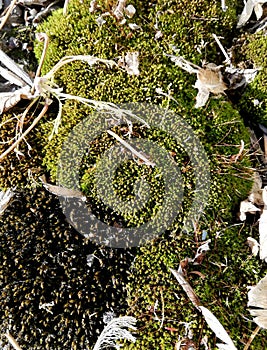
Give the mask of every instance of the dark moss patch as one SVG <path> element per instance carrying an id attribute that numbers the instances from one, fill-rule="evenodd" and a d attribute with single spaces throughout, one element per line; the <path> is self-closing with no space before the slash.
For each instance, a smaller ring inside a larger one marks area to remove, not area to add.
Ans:
<path id="1" fill-rule="evenodd" d="M 116 314 L 120 313 L 125 307 L 125 289 L 126 273 L 132 257 L 130 252 L 97 247 L 90 242 L 86 242 L 66 221 L 62 213 L 57 199 L 43 190 L 37 189 L 31 191 L 17 192 L 12 203 L 1 218 L 0 238 L 1 242 L 0 258 L 1 268 L 0 318 L 4 329 L 9 329 L 22 347 L 38 349 L 80 349 L 86 346 L 92 347 L 104 326 L 103 321 L 103 314 L 108 311 L 112 311 Z M 2 333 L 1 340 L 5 345 L 6 339 Z M 91 265 L 87 264 L 91 257 Z"/>

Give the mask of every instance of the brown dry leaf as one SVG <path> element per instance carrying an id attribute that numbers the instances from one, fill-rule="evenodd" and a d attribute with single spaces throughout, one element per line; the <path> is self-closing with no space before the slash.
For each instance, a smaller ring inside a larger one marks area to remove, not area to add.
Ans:
<path id="1" fill-rule="evenodd" d="M 18 343 L 10 333 L 6 333 L 5 335 L 7 338 L 10 344 L 12 345 L 15 350 L 22 350 Z"/>
<path id="2" fill-rule="evenodd" d="M 222 74 L 220 70 L 222 66 L 217 66 L 212 63 L 208 63 L 205 67 L 198 70 L 197 76 L 197 80 L 194 86 L 198 89 L 198 94 L 196 99 L 196 103 L 195 107 L 197 108 L 201 107 L 205 105 L 209 97 L 209 93 L 218 94 L 222 94 L 227 88 L 226 84 L 223 82 L 223 78 Z"/>
<path id="3" fill-rule="evenodd" d="M 263 328 L 267 329 L 267 275 L 255 286 L 251 287 L 250 291 L 248 293 L 248 307 L 252 307 L 253 308 L 249 309 L 251 316 L 255 316 L 253 320 L 256 324 Z M 253 307 L 255 308 L 254 310 Z"/>
<path id="4" fill-rule="evenodd" d="M 201 84 L 205 86 L 209 91 L 215 94 L 219 94 L 224 92 L 227 88 L 227 87 L 223 81 L 223 77 L 221 71 L 220 72 L 221 66 L 217 66 L 214 64 L 210 63 L 205 66 L 205 67 L 200 69 L 197 74 L 197 77 Z"/>
<path id="5" fill-rule="evenodd" d="M 170 270 L 177 280 L 183 289 L 186 293 L 188 297 L 196 308 L 200 311 L 200 307 L 199 307 L 201 304 L 199 299 L 190 285 L 185 279 L 182 274 L 178 271 L 170 268 Z"/>

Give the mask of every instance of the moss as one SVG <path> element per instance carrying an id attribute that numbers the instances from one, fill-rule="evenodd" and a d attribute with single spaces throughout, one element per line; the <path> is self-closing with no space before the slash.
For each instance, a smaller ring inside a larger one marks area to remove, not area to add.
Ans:
<path id="1" fill-rule="evenodd" d="M 0 234 L 1 248 L 0 261 L 1 265 L 0 280 L 1 287 L 0 300 L 0 318 L 3 329 L 10 329 L 22 348 L 41 349 L 80 349 L 86 347 L 92 347 L 96 340 L 97 336 L 103 328 L 103 314 L 112 309 L 116 315 L 125 307 L 125 288 L 126 274 L 131 256 L 129 251 L 114 250 L 104 247 L 100 248 L 82 238 L 66 221 L 57 199 L 40 188 L 33 190 L 25 190 L 16 193 L 13 201 L 0 219 Z M 6 342 L 5 335 L 1 334 L 0 343 L 3 347 Z M 88 266 L 88 259 L 91 255 L 92 261 Z"/>
<path id="2" fill-rule="evenodd" d="M 240 102 L 239 107 L 245 117 L 253 124 L 260 123 L 267 125 L 267 76 L 266 71 L 267 65 L 266 54 L 266 37 L 263 31 L 258 33 L 248 35 L 243 39 L 247 43 L 243 47 L 242 52 L 244 56 L 244 60 L 246 60 L 252 64 L 259 69 L 259 71 L 254 81 L 250 84 L 242 98 Z"/>
<path id="3" fill-rule="evenodd" d="M 13 151 L 6 156 L 1 162 L 0 169 L 0 188 L 5 191 L 8 188 L 22 188 L 29 184 L 29 179 L 33 177 L 34 179 L 42 170 L 43 151 L 42 144 L 42 137 L 44 136 L 37 124 L 37 126 L 34 131 L 27 135 L 26 141 L 22 141 L 19 146 L 17 154 Z M 21 110 L 18 109 L 13 111 L 13 113 L 5 113 L 1 115 L 1 120 L 0 137 L 1 141 L 0 148 L 0 154 L 4 152 L 9 147 L 16 136 L 17 127 L 20 125 L 18 120 Z M 24 131 L 32 120 L 32 117 L 27 116 L 23 125 Z"/>
<path id="4" fill-rule="evenodd" d="M 50 39 L 49 49 L 43 70 L 44 75 L 64 55 L 88 54 L 115 60 L 129 51 L 139 51 L 140 76 L 131 76 L 119 68 L 108 68 L 101 64 L 91 67 L 82 63 L 73 63 L 62 68 L 54 80 L 68 93 L 98 100 L 116 103 L 148 102 L 172 111 L 191 126 L 204 148 L 209 160 L 197 169 L 202 175 L 208 164 L 211 170 L 211 189 L 206 208 L 198 224 L 200 230 L 207 229 L 214 248 L 205 263 L 195 268 L 206 276 L 204 280 L 199 279 L 197 274 L 190 274 L 189 281 L 204 303 L 212 304 L 211 310 L 215 312 L 237 342 L 242 342 L 243 333 L 247 333 L 245 321 L 239 315 L 245 313 L 246 296 L 245 287 L 248 281 L 254 284 L 261 273 L 259 264 L 247 259 L 248 252 L 243 239 L 236 229 L 226 229 L 236 205 L 246 195 L 251 184 L 250 162 L 247 155 L 241 157 L 235 162 L 233 157 L 238 153 L 241 140 L 249 145 L 249 136 L 241 116 L 224 95 L 219 98 L 212 97 L 204 109 L 194 109 L 196 90 L 192 87 L 195 78 L 177 68 L 164 53 L 172 53 L 171 45 L 175 46 L 181 55 L 199 65 L 204 58 L 209 62 L 221 63 L 221 59 L 211 34 L 224 35 L 224 46 L 229 47 L 236 19 L 237 1 L 231 3 L 227 12 L 221 11 L 221 1 L 171 1 L 131 2 L 138 9 L 133 21 L 143 29 L 133 31 L 126 25 L 120 25 L 112 15 L 106 18 L 107 22 L 100 28 L 96 23 L 96 19 L 110 2 L 101 2 L 102 9 L 94 15 L 89 13 L 89 0 L 82 2 L 74 0 L 69 5 L 68 15 L 63 18 L 61 10 L 55 12 L 37 30 L 47 33 Z M 18 269 L 13 279 L 9 281 L 3 273 L 2 279 L 8 297 L 1 300 L 2 320 L 6 325 L 8 315 L 19 315 L 12 322 L 20 339 L 35 349 L 41 348 L 82 348 L 92 345 L 94 328 L 98 330 L 101 320 L 91 325 L 89 315 L 96 311 L 99 315 L 105 308 L 105 301 L 108 294 L 123 293 L 124 284 L 107 285 L 104 273 L 98 281 L 98 273 L 86 275 L 86 254 L 85 242 L 66 223 L 61 221 L 56 204 L 49 198 L 43 209 L 43 194 L 38 190 L 33 199 L 26 201 L 26 207 L 18 219 L 18 209 L 12 207 L 16 217 L 4 217 L 2 236 L 4 251 L 3 258 L 7 271 Z M 173 349 L 176 339 L 185 331 L 181 322 L 193 322 L 195 342 L 199 341 L 202 332 L 208 333 L 207 327 L 169 271 L 169 267 L 176 268 L 180 260 L 193 254 L 198 249 L 191 232 L 186 235 L 182 233 L 183 221 L 193 201 L 196 182 L 193 165 L 189 152 L 181 147 L 178 140 L 186 130 L 177 127 L 177 122 L 173 118 L 166 132 L 160 128 L 160 124 L 149 129 L 134 121 L 132 139 L 146 139 L 158 143 L 181 169 L 184 191 L 183 203 L 179 214 L 162 237 L 142 247 L 138 253 L 129 278 L 129 313 L 138 317 L 140 323 L 138 342 L 128 347 L 138 349 Z M 120 227 L 138 227 L 152 218 L 161 210 L 164 197 L 162 175 L 158 170 L 131 160 L 123 163 L 117 168 L 113 183 L 117 196 L 121 201 L 132 199 L 136 179 L 142 178 L 151 184 L 151 201 L 138 212 L 127 211 L 115 212 L 106 207 L 97 196 L 95 175 L 100 167 L 102 155 L 116 142 L 104 131 L 86 144 L 91 150 L 83 155 L 79 178 L 83 191 L 88 195 L 88 202 L 97 216 L 108 224 Z M 94 125 L 107 119 L 104 114 L 101 118 L 89 108 L 70 101 L 65 103 L 59 132 L 51 141 L 47 141 L 52 128 L 51 120 L 42 122 L 38 129 L 42 136 L 43 164 L 50 173 L 52 180 L 57 179 L 61 149 L 70 132 L 79 123 L 87 117 L 93 128 L 84 132 L 89 141 Z M 79 135 L 72 138 L 73 146 L 66 155 L 68 170 L 66 184 L 71 183 L 73 175 L 72 168 L 73 161 L 79 156 Z M 36 294 L 42 302 L 50 301 L 52 281 L 56 283 L 51 297 L 56 303 L 55 314 L 46 313 L 43 319 L 37 309 L 39 305 Z M 111 125 L 111 129 L 127 141 L 128 123 Z M 160 319 L 164 301 L 165 320 L 162 328 L 155 319 L 152 308 L 158 299 L 159 306 L 157 314 Z M 111 261 L 106 270 L 115 269 L 118 277 L 122 268 L 117 259 Z M 40 323 L 42 339 L 34 333 L 35 329 L 20 325 L 36 323 Z M 25 289 L 16 289 L 13 297 L 10 288 L 24 277 Z M 40 221 L 35 221 L 33 203 L 39 202 L 37 211 L 42 213 Z M 157 94 L 157 87 L 170 94 L 176 101 Z M 164 35 L 160 40 L 155 40 L 156 24 Z M 36 43 L 35 54 L 40 58 L 42 46 Z M 235 315 L 234 320 L 225 320 L 223 315 L 229 313 Z M 204 42 L 209 44 L 200 54 L 197 49 Z M 192 141 L 191 150 L 197 156 L 199 152 Z M 222 266 L 225 255 L 230 262 L 227 267 Z M 60 261 L 65 251 L 67 262 L 61 265 Z M 176 128 L 178 139 L 171 135 L 170 131 Z M 222 231 L 222 237 L 216 240 L 216 231 Z M 153 114 L 148 113 L 143 118 L 150 120 Z M 77 296 L 80 288 L 85 297 Z M 174 333 L 167 328 L 178 329 Z M 264 341 L 259 337 L 259 345 Z M 33 300 L 29 307 L 28 300 Z"/>
<path id="5" fill-rule="evenodd" d="M 164 107 L 168 104 L 169 108 L 191 125 L 204 147 L 209 159 L 212 179 L 211 194 L 204 214 L 199 224 L 203 228 L 209 227 L 209 236 L 215 238 L 215 228 L 222 229 L 232 218 L 232 211 L 250 187 L 249 159 L 244 157 L 233 163 L 233 156 L 238 153 L 241 140 L 249 145 L 249 136 L 240 115 L 225 98 L 211 99 L 207 107 L 199 110 L 193 108 L 196 91 L 193 87 L 194 77 L 182 72 L 163 53 L 172 53 L 169 45 L 175 45 L 181 55 L 198 64 L 205 57 L 206 61 L 221 62 L 210 34 L 214 32 L 225 37 L 224 45 L 229 46 L 236 17 L 235 3 L 225 14 L 220 9 L 220 2 L 192 1 L 185 6 L 184 2 L 153 1 L 146 8 L 137 1 L 132 4 L 138 9 L 133 21 L 143 29 L 139 31 L 131 31 L 126 25 L 120 26 L 113 17 L 107 17 L 107 22 L 99 28 L 94 19 L 101 13 L 88 14 L 88 2 L 80 3 L 74 1 L 70 5 L 68 17 L 64 18 L 58 10 L 39 30 L 44 31 L 49 35 L 51 43 L 44 68 L 44 74 L 64 55 L 89 54 L 104 58 L 113 59 L 130 51 L 139 51 L 141 76 L 129 76 L 124 71 L 99 65 L 91 68 L 80 62 L 64 67 L 57 76 L 57 81 L 68 93 L 114 103 L 139 102 L 147 101 Z M 147 129 L 136 123 L 133 128 L 134 137 L 156 141 L 169 152 L 183 170 L 185 197 L 180 215 L 168 230 L 175 239 L 161 239 L 140 249 L 129 281 L 129 311 L 138 317 L 141 328 L 137 345 L 130 345 L 129 348 L 166 349 L 173 347 L 178 334 L 182 334 L 183 328 L 180 321 L 194 321 L 195 333 L 197 338 L 203 322 L 169 272 L 168 267 L 176 267 L 183 257 L 191 256 L 196 247 L 191 235 L 183 236 L 180 232 L 183 218 L 191 204 L 195 183 L 192 165 L 188 156 L 175 139 L 157 128 Z M 142 177 L 152 185 L 153 201 L 140 212 L 111 213 L 97 197 L 95 177 L 103 155 L 114 144 L 114 140 L 104 132 L 90 144 L 90 153 L 85 154 L 80 175 L 82 189 L 86 192 L 97 215 L 108 224 L 118 224 L 124 227 L 140 226 L 159 210 L 163 194 L 157 171 L 131 161 L 120 165 L 113 182 L 116 193 L 121 200 L 131 199 L 135 180 Z M 234 238 L 237 233 L 230 230 L 232 239 L 237 241 L 233 248 L 226 234 L 219 240 L 224 248 L 215 250 L 209 261 L 220 264 L 224 259 L 223 250 L 227 256 L 234 256 L 238 252 L 238 259 L 229 266 L 227 274 L 218 273 L 219 268 L 211 263 L 200 268 L 206 276 L 205 280 L 192 279 L 193 286 L 205 303 L 212 303 L 218 299 L 217 293 L 222 293 L 221 302 L 214 305 L 214 310 L 221 315 L 225 312 L 239 313 L 245 306 L 245 279 L 237 271 L 241 260 L 247 258 L 247 250 L 241 237 Z M 66 102 L 59 134 L 46 147 L 45 165 L 56 179 L 58 159 L 63 142 L 74 125 L 86 117 L 96 123 L 92 111 L 73 102 Z M 161 329 L 150 308 L 159 300 L 159 306 L 164 298 L 166 323 Z M 238 276 L 231 282 L 240 289 L 236 298 L 232 293 L 228 304 L 233 306 L 232 312 L 227 309 L 227 293 L 234 288 L 230 285 L 225 288 L 224 282 L 232 273 Z M 233 327 L 234 339 L 241 339 L 245 323 L 240 319 L 225 327 Z M 162 88 L 165 93 L 169 90 L 177 102 L 169 101 L 155 93 L 156 88 Z M 123 138 L 128 129 L 126 124 L 112 129 Z M 249 260 L 241 269 L 248 271 L 248 279 L 255 281 Z M 204 56 L 196 51 L 196 47 L 201 44 L 201 40 L 208 43 Z M 154 39 L 156 19 L 163 36 L 159 41 Z M 167 332 L 164 326 L 178 328 L 178 333 Z M 36 46 L 36 53 L 40 56 L 40 47 Z M 179 301 L 174 293 L 179 295 Z"/>
<path id="6" fill-rule="evenodd" d="M 139 328 L 137 342 L 133 345 L 125 345 L 123 349 L 143 349 L 144 343 L 148 349 L 173 349 L 178 337 L 184 334 L 184 322 L 192 322 L 193 339 L 195 344 L 199 344 L 199 337 L 208 335 L 210 347 L 214 349 L 217 341 L 201 315 L 197 312 L 182 288 L 170 272 L 169 268 L 177 269 L 180 261 L 188 257 L 193 257 L 197 247 L 191 236 L 185 235 L 180 235 L 173 240 L 165 239 L 154 241 L 152 245 L 148 245 L 142 248 L 140 253 L 136 259 L 132 269 L 128 285 L 128 294 L 129 312 L 137 317 L 139 321 Z M 209 230 L 208 237 L 213 237 L 210 245 L 211 249 L 207 254 L 204 262 L 200 265 L 189 265 L 187 279 L 200 299 L 202 304 L 215 314 L 236 344 L 237 348 L 241 348 L 248 340 L 250 332 L 255 328 L 255 324 L 245 321 L 245 317 L 251 319 L 247 310 L 247 286 L 256 284 L 266 273 L 266 268 L 262 269 L 260 261 L 248 256 L 248 248 L 245 243 L 245 238 L 249 233 L 237 228 L 221 228 L 219 238 L 215 239 L 215 227 Z M 251 344 L 252 349 L 264 348 L 266 331 L 263 331 Z M 163 316 L 164 318 L 162 328 L 161 321 Z M 161 341 L 165 344 L 162 348 Z"/>

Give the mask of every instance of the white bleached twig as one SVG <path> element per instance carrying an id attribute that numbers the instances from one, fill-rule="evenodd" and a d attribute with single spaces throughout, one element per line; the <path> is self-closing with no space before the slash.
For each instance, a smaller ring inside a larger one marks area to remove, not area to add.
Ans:
<path id="1" fill-rule="evenodd" d="M 110 130 L 107 130 L 107 133 L 114 137 L 117 140 L 125 147 L 128 149 L 139 158 L 145 162 L 145 164 L 154 167 L 155 165 L 156 164 L 150 161 L 144 156 L 139 152 L 136 150 L 128 143 L 117 135 L 117 134 Z"/>

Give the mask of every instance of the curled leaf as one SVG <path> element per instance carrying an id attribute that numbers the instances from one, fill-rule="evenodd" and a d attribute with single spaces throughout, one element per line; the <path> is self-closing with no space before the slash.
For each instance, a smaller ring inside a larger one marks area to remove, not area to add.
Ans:
<path id="1" fill-rule="evenodd" d="M 258 209 L 252 202 L 251 203 L 248 199 L 243 201 L 240 204 L 240 219 L 241 221 L 245 221 L 246 219 L 246 213 L 249 213 L 254 214 L 258 211 L 260 211 L 259 207 Z"/>
<path id="2" fill-rule="evenodd" d="M 25 86 L 25 87 L 19 89 L 14 91 L 15 92 L 6 92 L 0 93 L 0 115 L 13 107 L 18 104 L 19 101 L 24 98 L 29 98 L 31 97 L 30 92 L 30 88 L 29 86 Z"/>

